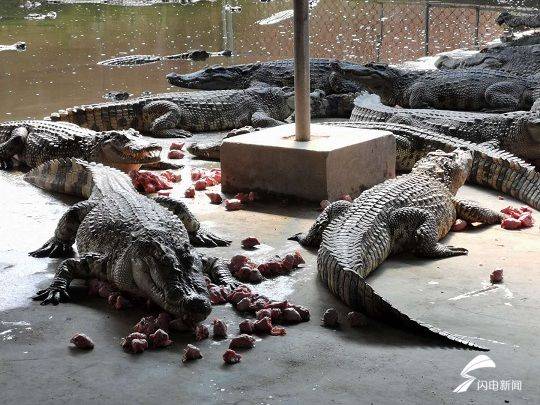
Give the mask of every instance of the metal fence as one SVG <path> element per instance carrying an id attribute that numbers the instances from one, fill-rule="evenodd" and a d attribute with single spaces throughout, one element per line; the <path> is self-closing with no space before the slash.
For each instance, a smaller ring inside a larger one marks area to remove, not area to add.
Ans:
<path id="1" fill-rule="evenodd" d="M 311 0 L 311 53 L 313 57 L 332 57 L 363 62 L 371 61 L 402 62 L 459 48 L 473 49 L 478 48 L 499 37 L 504 31 L 494 21 L 501 11 L 508 10 L 528 13 L 538 10 L 539 1 L 528 7 L 482 5 L 428 1 L 398 1 Z M 223 3 L 223 17 L 224 47 L 242 55 L 254 54 L 252 59 L 274 59 L 292 56 L 292 19 L 291 0 L 248 5 L 244 2 L 231 0 Z"/>

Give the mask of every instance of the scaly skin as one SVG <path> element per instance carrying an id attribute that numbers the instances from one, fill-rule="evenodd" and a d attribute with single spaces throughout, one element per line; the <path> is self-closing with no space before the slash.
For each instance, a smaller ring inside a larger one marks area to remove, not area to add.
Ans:
<path id="1" fill-rule="evenodd" d="M 449 231 L 456 218 L 461 217 L 471 221 L 492 224 L 499 223 L 503 218 L 502 214 L 482 208 L 469 201 L 459 201 L 454 196 L 467 178 L 472 165 L 472 157 L 470 152 L 459 150 L 452 153 L 432 152 L 416 164 L 411 173 L 384 182 L 364 192 L 351 203 L 337 201 L 326 208 L 306 235 L 298 234 L 292 238 L 307 246 L 320 246 L 317 257 L 318 274 L 321 280 L 332 292 L 348 305 L 363 312 L 369 316 L 375 317 L 422 334 L 432 335 L 458 345 L 476 349 L 485 350 L 463 337 L 442 331 L 436 327 L 411 319 L 374 291 L 364 279 L 391 254 L 409 251 L 419 256 L 431 258 L 444 258 L 466 254 L 467 250 L 438 243 Z"/>
<path id="2" fill-rule="evenodd" d="M 536 97 L 537 80 L 532 77 L 516 75 L 509 72 L 500 71 L 489 69 L 473 68 L 462 70 L 429 70 L 423 71 L 398 69 L 382 64 L 368 64 L 358 67 L 344 67 L 336 62 L 336 75 L 350 81 L 355 81 L 364 86 L 371 92 L 380 96 L 383 104 L 390 106 L 399 106 L 409 108 L 429 108 L 474 111 L 504 111 L 529 110 L 532 106 Z"/>
<path id="3" fill-rule="evenodd" d="M 156 163 L 160 161 L 161 146 L 147 141 L 140 134 L 133 130 L 97 132 L 83 128 L 71 123 L 30 120 L 5 122 L 0 124 L 0 168 L 11 168 L 16 161 L 30 167 L 35 167 L 49 160 L 70 157 L 79 158 L 94 162 L 98 162 L 111 166 L 136 168 L 144 165 Z"/>
<path id="4" fill-rule="evenodd" d="M 223 131 L 250 125 L 257 127 L 269 127 L 283 124 L 286 119 L 290 117 L 294 109 L 294 93 L 289 88 L 265 87 L 256 87 L 243 90 L 232 90 L 166 93 L 136 98 L 121 102 L 111 102 L 79 106 L 53 113 L 49 118 L 53 121 L 65 121 L 74 123 L 83 127 L 101 131 L 132 128 L 154 137 L 165 138 L 191 136 L 191 132 Z M 325 95 L 321 92 L 312 92 L 312 106 L 315 111 L 319 110 L 318 104 L 325 104 Z"/>
<path id="5" fill-rule="evenodd" d="M 540 13 L 536 13 L 527 15 L 516 15 L 512 14 L 507 11 L 503 11 L 496 19 L 497 24 L 501 25 L 505 25 L 511 28 L 536 28 L 540 27 Z"/>
<path id="6" fill-rule="evenodd" d="M 276 60 L 265 62 L 237 65 L 224 67 L 219 66 L 209 67 L 193 73 L 185 74 L 170 73 L 167 77 L 169 83 L 175 86 L 186 88 L 204 90 L 245 89 L 250 87 L 263 85 L 270 86 L 294 86 L 294 60 Z M 331 76 L 334 60 L 313 58 L 310 61 L 310 83 L 312 91 L 321 90 L 328 94 L 353 93 L 363 91 L 364 87 L 356 83 L 343 80 L 337 75 Z M 341 61 L 341 65 L 345 67 L 354 67 L 359 65 L 351 62 Z"/>
<path id="7" fill-rule="evenodd" d="M 231 243 L 205 231 L 183 203 L 163 197 L 153 200 L 138 193 L 134 188 L 129 177 L 116 169 L 77 159 L 63 159 L 50 161 L 32 170 L 25 176 L 25 180 L 38 187 L 48 190 L 80 196 L 87 199 L 73 206 L 62 217 L 52 238 L 39 249 L 30 254 L 36 257 L 66 257 L 72 253 L 72 246 L 75 242 L 79 253 L 79 259 L 66 259 L 60 264 L 50 287 L 39 292 L 34 299 L 43 300 L 42 304 L 57 304 L 69 299 L 68 289 L 71 281 L 76 278 L 97 278 L 108 281 L 120 290 L 150 299 L 160 307 L 188 323 L 198 322 L 206 318 L 212 309 L 202 271 L 209 273 L 216 283 L 231 284 L 233 280 L 224 262 L 204 257 L 189 245 L 210 247 L 227 245 Z"/>
<path id="8" fill-rule="evenodd" d="M 354 101 L 358 93 L 347 93 L 345 94 L 336 94 L 327 96 L 320 102 L 312 105 L 311 114 L 312 118 L 349 118 L 354 105 Z M 226 137 L 218 140 L 200 143 L 192 143 L 186 148 L 190 153 L 200 159 L 209 160 L 219 160 L 221 146 L 223 139 L 241 134 L 255 131 L 258 129 L 248 126 L 229 132 Z"/>
<path id="9" fill-rule="evenodd" d="M 479 52 L 471 56 L 463 58 L 455 58 L 445 55 L 442 56 L 434 63 L 438 69 L 464 69 L 473 67 L 476 68 L 504 70 L 515 74 L 526 75 L 532 75 L 540 72 L 540 45 L 532 45 L 528 46 L 518 46 L 510 47 L 500 46 L 485 48 Z"/>
<path id="10" fill-rule="evenodd" d="M 532 207 L 540 210 L 540 173 L 531 165 L 514 155 L 504 150 L 499 149 L 489 144 L 478 144 L 425 129 L 387 122 L 350 122 L 328 123 L 330 125 L 340 125 L 349 127 L 391 131 L 396 138 L 396 168 L 400 171 L 410 171 L 416 163 L 430 152 L 438 150 L 450 152 L 459 148 L 471 151 L 473 158 L 472 168 L 467 181 L 493 189 L 512 196 Z"/>
<path id="11" fill-rule="evenodd" d="M 534 111 L 521 111 L 498 114 L 437 110 L 396 108 L 382 105 L 364 105 L 358 102 L 351 116 L 351 121 L 370 121 L 399 123 L 431 130 L 438 133 L 478 144 L 488 144 L 496 148 L 504 150 L 536 164 L 540 158 L 540 112 Z"/>

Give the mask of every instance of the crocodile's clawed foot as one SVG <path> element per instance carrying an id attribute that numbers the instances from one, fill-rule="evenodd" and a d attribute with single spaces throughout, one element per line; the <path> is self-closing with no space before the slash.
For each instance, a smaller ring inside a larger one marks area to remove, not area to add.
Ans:
<path id="1" fill-rule="evenodd" d="M 0 170 L 9 170 L 13 168 L 13 163 L 11 160 L 7 160 L 5 161 L 0 161 Z"/>
<path id="2" fill-rule="evenodd" d="M 288 240 L 300 242 L 304 237 L 304 234 L 302 233 L 297 233 L 288 238 Z"/>
<path id="3" fill-rule="evenodd" d="M 225 288 L 231 290 L 229 291 L 233 291 L 244 284 L 240 282 L 234 281 L 229 281 L 225 286 Z"/>
<path id="4" fill-rule="evenodd" d="M 209 247 L 228 246 L 231 244 L 231 240 L 224 239 L 208 231 L 203 229 L 199 229 L 199 231 L 195 234 L 190 236 L 190 240 L 193 246 L 200 247 Z"/>
<path id="5" fill-rule="evenodd" d="M 464 248 L 456 247 L 449 245 L 445 247 L 447 247 L 447 251 L 450 256 L 468 255 L 468 250 Z"/>
<path id="6" fill-rule="evenodd" d="M 31 299 L 38 301 L 42 301 L 40 305 L 46 305 L 50 304 L 57 305 L 60 303 L 66 302 L 70 300 L 70 297 L 68 293 L 65 288 L 52 286 L 46 289 L 38 291 L 36 295 Z"/>
<path id="7" fill-rule="evenodd" d="M 64 257 L 69 257 L 73 255 L 74 251 L 71 245 L 62 242 L 52 238 L 47 242 L 40 248 L 36 250 L 29 253 L 30 256 L 38 258 L 43 257 L 57 258 Z"/>

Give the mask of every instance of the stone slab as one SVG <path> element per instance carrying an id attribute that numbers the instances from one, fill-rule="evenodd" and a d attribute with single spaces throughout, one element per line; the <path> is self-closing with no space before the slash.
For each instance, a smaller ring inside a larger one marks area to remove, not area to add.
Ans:
<path id="1" fill-rule="evenodd" d="M 387 179 L 395 176 L 396 149 L 394 136 L 388 131 L 367 130 L 326 125 L 311 125 L 312 139 L 307 142 L 297 142 L 294 138 L 294 124 L 267 129 L 226 139 L 221 147 L 220 156 L 222 168 L 222 192 L 229 193 L 244 191 L 260 191 L 298 197 L 308 200 L 319 201 L 324 199 L 337 200 L 343 193 L 356 197 L 364 190 Z"/>

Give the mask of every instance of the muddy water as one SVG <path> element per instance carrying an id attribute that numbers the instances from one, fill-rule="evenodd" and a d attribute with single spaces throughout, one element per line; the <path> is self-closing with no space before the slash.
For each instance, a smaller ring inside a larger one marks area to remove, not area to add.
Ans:
<path id="1" fill-rule="evenodd" d="M 0 44 L 9 45 L 21 40 L 29 44 L 26 52 L 0 52 L 0 120 L 30 118 L 40 118 L 57 109 L 102 100 L 101 96 L 108 91 L 127 91 L 136 95 L 144 91 L 160 92 L 171 90 L 164 76 L 171 71 L 191 71 L 209 64 L 229 64 L 260 60 L 277 59 L 291 56 L 291 36 L 290 1 L 278 0 L 269 3 L 238 1 L 231 4 L 243 6 L 239 14 L 227 10 L 227 1 L 203 2 L 191 5 L 170 4 L 145 7 L 125 7 L 89 4 L 63 5 L 44 5 L 31 11 L 18 8 L 18 0 L 0 0 Z M 500 32 L 493 22 L 498 11 L 484 10 L 480 12 L 481 28 L 475 31 L 475 10 L 469 7 L 453 8 L 434 8 L 429 12 L 430 36 L 425 38 L 425 4 L 361 2 L 338 0 L 320 0 L 312 11 L 312 55 L 322 57 L 333 57 L 362 61 L 378 60 L 396 62 L 413 59 L 428 53 L 481 43 L 496 37 Z M 98 66 L 97 62 L 117 55 L 134 54 L 172 54 L 200 48 L 212 51 L 231 49 L 235 55 L 230 58 L 218 58 L 205 62 L 171 61 L 135 67 L 114 67 Z M 45 14 L 53 10 L 58 18 L 33 21 L 24 19 L 29 12 Z M 462 25 L 460 36 L 451 27 L 456 24 Z"/>

